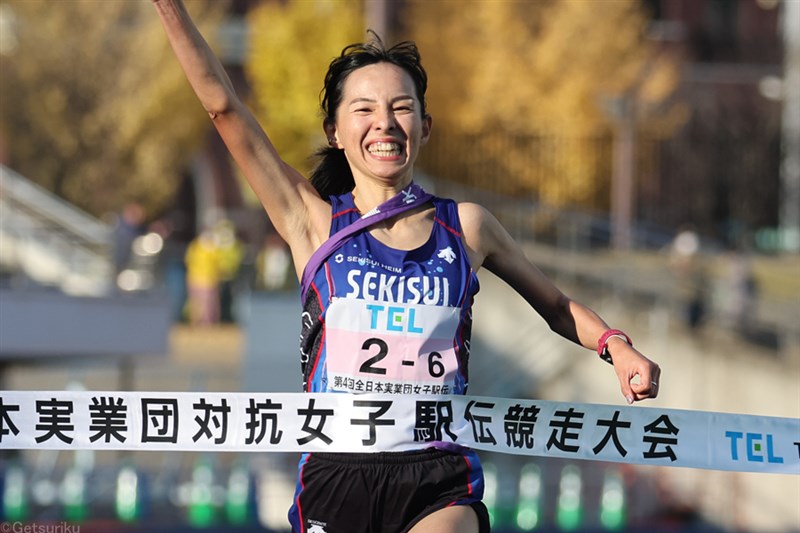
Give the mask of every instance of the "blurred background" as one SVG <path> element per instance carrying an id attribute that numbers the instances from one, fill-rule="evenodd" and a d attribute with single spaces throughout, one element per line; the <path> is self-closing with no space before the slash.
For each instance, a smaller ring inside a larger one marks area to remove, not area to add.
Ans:
<path id="1" fill-rule="evenodd" d="M 440 195 L 487 205 L 560 288 L 630 334 L 640 350 L 662 365 L 663 389 L 651 406 L 789 417 L 800 417 L 800 0 L 363 0 L 189 0 L 188 7 L 287 162 L 307 172 L 314 150 L 325 143 L 317 104 L 328 61 L 374 28 L 386 42 L 415 39 L 430 77 L 428 99 L 435 130 L 417 165 L 418 182 Z M 175 62 L 149 0 L 1 0 L 0 19 L 0 388 L 7 390 L 299 391 L 299 300 L 290 256 L 232 162 Z M 26 524 L 80 524 L 80 531 L 284 531 L 295 480 L 296 455 L 45 451 L 0 452 L 1 521 Z M 764 475 L 499 456 L 483 454 L 494 531 L 800 532 L 800 476 Z M 551 333 L 543 321 L 495 277 L 482 271 L 473 332 L 471 394 L 622 404 L 616 378 L 596 357 Z"/>

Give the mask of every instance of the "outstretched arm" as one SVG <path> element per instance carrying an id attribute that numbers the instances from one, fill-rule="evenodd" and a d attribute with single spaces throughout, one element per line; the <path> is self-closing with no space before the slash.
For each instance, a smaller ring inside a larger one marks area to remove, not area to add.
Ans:
<path id="1" fill-rule="evenodd" d="M 566 296 L 534 265 L 527 258 L 520 247 L 496 219 L 485 209 L 475 204 L 463 203 L 458 207 L 466 242 L 475 268 L 482 265 L 507 283 L 524 298 L 544 319 L 553 331 L 574 342 L 592 350 L 596 350 L 598 341 L 610 328 L 597 314 L 587 307 Z M 620 383 L 621 391 L 628 403 L 657 396 L 660 377 L 660 368 L 623 340 L 612 336 L 608 341 L 608 350 L 612 357 L 614 368 Z"/>
<path id="2" fill-rule="evenodd" d="M 330 220 L 330 207 L 318 195 L 307 179 L 281 160 L 273 145 L 251 112 L 238 97 L 227 74 L 196 27 L 181 0 L 152 0 L 174 52 L 190 84 L 272 221 L 276 229 L 292 249 L 296 267 L 300 273 L 311 254 L 327 238 Z"/>

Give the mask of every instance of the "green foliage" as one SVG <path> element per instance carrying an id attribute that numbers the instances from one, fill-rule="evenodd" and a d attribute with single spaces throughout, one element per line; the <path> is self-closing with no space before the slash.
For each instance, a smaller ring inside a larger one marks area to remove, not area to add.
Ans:
<path id="1" fill-rule="evenodd" d="M 157 16 L 149 2 L 78 0 L 56 3 L 45 0 L 7 0 L 5 9 L 13 15 L 16 46 L 2 50 L 0 125 L 11 167 L 67 200 L 98 216 L 117 209 L 127 201 L 138 200 L 152 213 L 169 200 L 183 170 L 208 128 L 209 120 L 193 95 L 169 47 Z M 207 34 L 208 26 L 218 20 L 224 3 L 189 2 L 189 6 Z"/>
<path id="2" fill-rule="evenodd" d="M 292 166 L 308 174 L 313 162 L 309 156 L 325 142 L 319 105 L 321 88 L 328 65 L 341 49 L 352 43 L 362 41 L 367 37 L 362 21 L 361 2 L 338 0 L 309 1 L 267 2 L 256 7 L 249 15 L 249 24 L 251 33 L 250 52 L 246 67 L 253 89 L 253 108 L 282 158 Z"/>

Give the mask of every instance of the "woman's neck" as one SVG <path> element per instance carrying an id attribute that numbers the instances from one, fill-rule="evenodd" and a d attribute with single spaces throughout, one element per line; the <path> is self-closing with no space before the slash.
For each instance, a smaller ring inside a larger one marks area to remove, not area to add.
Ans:
<path id="1" fill-rule="evenodd" d="M 366 213 L 395 196 L 413 182 L 410 177 L 396 183 L 376 183 L 372 181 L 359 183 L 358 180 L 352 192 L 355 205 L 361 213 Z"/>

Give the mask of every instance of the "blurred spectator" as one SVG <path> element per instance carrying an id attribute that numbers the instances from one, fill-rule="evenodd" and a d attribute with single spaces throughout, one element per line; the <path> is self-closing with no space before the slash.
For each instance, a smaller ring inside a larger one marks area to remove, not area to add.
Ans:
<path id="1" fill-rule="evenodd" d="M 207 325 L 219 323 L 220 318 L 220 285 L 222 276 L 220 262 L 218 258 L 218 249 L 213 228 L 207 228 L 189 243 L 186 253 L 185 260 L 187 276 L 188 300 L 188 312 L 190 322 L 194 325 Z"/>
<path id="2" fill-rule="evenodd" d="M 724 318 L 729 326 L 734 328 L 743 335 L 747 335 L 754 330 L 753 322 L 756 310 L 758 289 L 756 280 L 753 273 L 750 259 L 738 249 L 728 255 L 723 284 L 724 308 Z"/>
<path id="3" fill-rule="evenodd" d="M 234 284 L 244 256 L 244 247 L 237 237 L 234 225 L 228 220 L 224 219 L 217 222 L 213 227 L 205 230 L 190 243 L 187 249 L 185 259 L 188 293 L 189 318 L 191 323 L 197 325 L 205 325 L 233 321 L 234 295 Z"/>
<path id="4" fill-rule="evenodd" d="M 130 262 L 132 254 L 132 246 L 135 239 L 144 234 L 145 230 L 144 223 L 144 211 L 141 205 L 135 202 L 132 202 L 125 205 L 120 213 L 116 218 L 115 224 L 113 230 L 113 243 L 112 258 L 115 270 L 115 275 L 118 275 L 127 268 Z"/>
<path id="5" fill-rule="evenodd" d="M 174 220 L 170 217 L 165 217 L 154 222 L 150 229 L 161 236 L 163 240 L 163 250 L 159 257 L 158 270 L 158 276 L 165 288 L 170 301 L 172 320 L 178 322 L 186 320 L 185 312 L 186 304 L 188 299 L 185 257 L 188 246 L 186 242 L 179 238 L 179 233 L 176 229 Z"/>
<path id="6" fill-rule="evenodd" d="M 670 267 L 676 279 L 678 293 L 683 302 L 684 320 L 690 330 L 697 331 L 707 319 L 709 294 L 708 289 L 709 281 L 705 259 L 701 253 L 699 237 L 695 231 L 687 228 L 678 233 L 671 244 L 669 252 Z"/>
<path id="7" fill-rule="evenodd" d="M 217 260 L 219 265 L 220 283 L 219 287 L 220 293 L 220 321 L 229 323 L 234 321 L 234 303 L 235 289 L 234 285 L 244 256 L 244 248 L 237 236 L 233 223 L 223 219 L 214 226 L 214 237 L 217 249 Z"/>
<path id="8" fill-rule="evenodd" d="M 274 291 L 287 289 L 290 285 L 292 280 L 292 260 L 288 247 L 281 237 L 275 233 L 268 233 L 264 240 L 263 246 L 256 259 L 256 288 L 260 290 Z"/>

